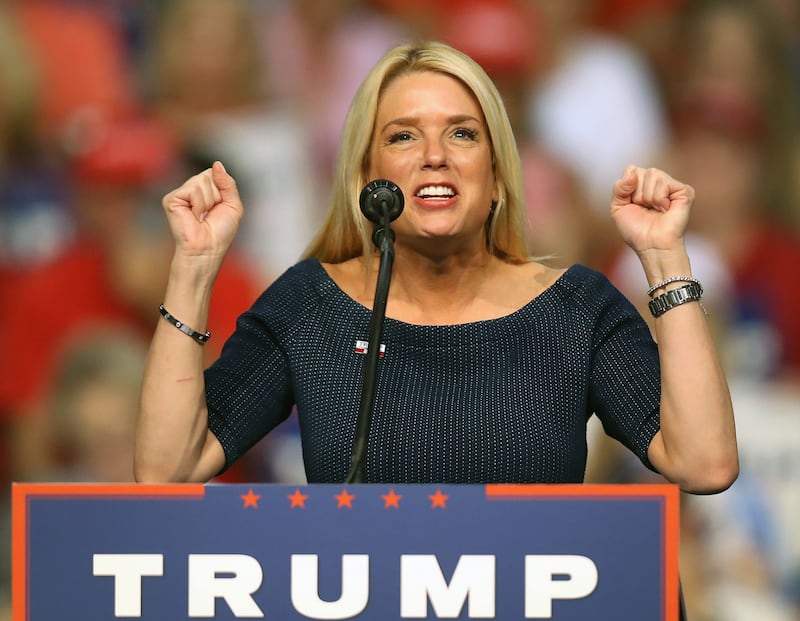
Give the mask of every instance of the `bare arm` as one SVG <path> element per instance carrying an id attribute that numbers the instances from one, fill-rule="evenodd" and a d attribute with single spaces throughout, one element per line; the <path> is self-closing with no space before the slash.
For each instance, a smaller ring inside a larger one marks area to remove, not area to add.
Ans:
<path id="1" fill-rule="evenodd" d="M 222 447 L 209 431 L 205 396 L 203 346 L 164 320 L 159 320 L 154 334 L 145 369 L 139 416 L 137 422 L 134 470 L 137 482 L 166 482 L 207 481 L 219 472 L 225 462 Z M 213 167 L 189 179 L 183 185 L 164 197 L 163 204 L 175 243 L 175 251 L 164 301 L 165 308 L 186 325 L 199 332 L 205 331 L 212 288 L 225 255 L 233 241 L 243 212 L 235 182 L 218 161 Z"/>
<path id="2" fill-rule="evenodd" d="M 651 462 L 669 481 L 679 484 L 684 491 L 695 493 L 716 493 L 729 487 L 738 475 L 738 453 L 732 404 L 727 383 L 702 306 L 694 301 L 668 310 L 654 321 L 661 366 L 661 429 L 652 440 L 647 454 Z M 684 236 L 694 195 L 693 189 L 659 170 L 638 168 L 630 166 L 614 187 L 611 212 L 618 229 L 625 240 L 639 256 L 649 283 L 653 285 L 674 276 L 692 276 L 690 261 L 685 249 Z M 687 283 L 676 282 L 656 291 L 655 296 Z"/>

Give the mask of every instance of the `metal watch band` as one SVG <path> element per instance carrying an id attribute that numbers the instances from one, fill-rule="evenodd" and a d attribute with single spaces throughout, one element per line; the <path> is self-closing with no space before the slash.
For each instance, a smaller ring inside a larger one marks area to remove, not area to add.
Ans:
<path id="1" fill-rule="evenodd" d="M 659 317 L 669 310 L 684 303 L 702 300 L 703 289 L 696 283 L 692 282 L 679 288 L 671 290 L 649 301 L 648 305 L 651 312 L 654 317 Z"/>

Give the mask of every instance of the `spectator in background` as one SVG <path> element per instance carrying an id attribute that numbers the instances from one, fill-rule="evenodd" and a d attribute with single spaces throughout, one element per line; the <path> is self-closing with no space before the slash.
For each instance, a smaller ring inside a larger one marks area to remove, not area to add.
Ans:
<path id="1" fill-rule="evenodd" d="M 732 384 L 732 396 L 736 410 L 742 468 L 739 479 L 723 497 L 683 498 L 682 513 L 691 518 L 698 530 L 687 532 L 705 574 L 701 583 L 687 587 L 687 602 L 702 595 L 707 602 L 707 618 L 716 621 L 796 621 L 800 616 L 800 535 L 796 529 L 800 519 L 800 431 L 800 391 L 797 387 L 767 385 L 739 380 Z"/>
<path id="2" fill-rule="evenodd" d="M 19 268 L 22 264 L 13 242 L 20 237 L 20 230 L 15 230 L 15 225 L 21 221 L 20 215 L 8 199 L 9 180 L 18 166 L 18 162 L 33 148 L 33 115 L 37 92 L 36 78 L 33 64 L 17 32 L 16 24 L 6 7 L 0 7 L 0 325 L 5 324 L 6 302 L 14 288 Z M 7 419 L 4 412 L 0 409 L 0 509 L 0 621 L 11 621 L 11 588 L 10 477 L 11 466 L 7 449 L 9 432 Z"/>
<path id="3" fill-rule="evenodd" d="M 13 432 L 9 444 L 14 479 L 36 479 L 50 470 L 47 437 L 47 421 L 42 412 L 51 371 L 65 343 L 97 323 L 113 323 L 137 332 L 146 342 L 159 318 L 157 309 L 162 300 L 172 243 L 157 203 L 173 173 L 181 174 L 180 159 L 170 132 L 154 121 L 140 118 L 109 128 L 102 141 L 71 163 L 75 190 L 72 208 L 79 232 L 74 242 L 53 261 L 29 270 L 24 279 L 16 283 L 6 302 L 5 321 L 0 327 L 0 339 L 12 354 L 0 358 L 0 407 L 9 418 Z M 255 280 L 250 271 L 235 258 L 220 274 L 224 287 L 213 295 L 209 329 L 221 336 L 232 333 L 236 316 L 251 303 L 264 282 Z M 217 345 L 206 351 L 209 364 L 220 352 Z"/>
<path id="4" fill-rule="evenodd" d="M 119 117 L 127 116 L 138 109 L 137 81 L 135 72 L 128 56 L 126 41 L 114 22 L 110 13 L 100 5 L 55 0 L 16 0 L 11 6 L 40 74 L 41 100 L 38 110 L 40 127 L 49 145 L 56 149 L 80 151 L 83 141 L 91 138 L 94 129 Z"/>
<path id="5" fill-rule="evenodd" d="M 240 187 L 250 206 L 250 224 L 236 244 L 265 278 L 275 277 L 296 260 L 300 248 L 308 243 L 320 207 L 321 185 L 314 161 L 312 135 L 298 101 L 279 99 L 266 65 L 261 41 L 261 12 L 244 0 L 177 0 L 163 5 L 156 13 L 153 25 L 151 53 L 146 64 L 153 106 L 159 115 L 174 131 L 184 152 L 193 163 L 193 169 L 206 168 L 215 158 L 223 158 L 239 179 Z M 293 50 L 286 50 L 276 62 L 287 62 Z"/>
<path id="6" fill-rule="evenodd" d="M 602 257 L 614 238 L 605 213 L 609 185 L 631 161 L 652 167 L 667 138 L 667 124 L 656 76 L 643 55 L 623 39 L 601 31 L 590 24 L 592 3 L 588 0 L 528 0 L 536 10 L 542 23 L 539 59 L 536 72 L 530 82 L 527 119 L 530 133 L 545 149 L 573 171 L 594 214 L 592 245 L 598 257 Z"/>
<path id="7" fill-rule="evenodd" d="M 12 0 L 4 3 L 2 8 L 7 24 L 2 35 L 0 56 L 8 57 L 8 77 L 13 80 L 4 91 L 15 102 L 16 110 L 10 142 L 6 142 L 5 164 L 0 164 L 0 177 L 4 168 L 9 182 L 0 184 L 1 257 L 20 276 L 27 268 L 53 259 L 71 240 L 75 232 L 70 209 L 70 182 L 64 168 L 69 159 L 92 147 L 109 124 L 134 113 L 138 108 L 135 72 L 129 61 L 125 43 L 107 10 L 103 6 L 55 0 Z"/>
<path id="8" fill-rule="evenodd" d="M 793 177 L 798 148 L 797 94 L 790 76 L 787 52 L 775 30 L 775 25 L 757 3 L 746 0 L 698 0 L 687 7 L 681 29 L 682 71 L 674 78 L 670 100 L 675 122 L 675 141 L 667 155 L 672 166 L 697 189 L 698 202 L 689 229 L 711 241 L 726 262 L 733 277 L 732 323 L 729 330 L 728 364 L 731 375 L 800 381 L 800 280 L 787 276 L 787 271 L 800 264 L 797 185 Z"/>
<path id="9" fill-rule="evenodd" d="M 800 4 L 795 0 L 761 0 L 760 4 L 772 19 L 777 36 L 781 39 L 780 43 L 784 48 L 788 56 L 789 70 L 796 89 L 800 90 Z M 797 111 L 800 113 L 800 104 Z"/>
<path id="10" fill-rule="evenodd" d="M 12 7 L 6 4 L 0 7 L 0 333 L 7 322 L 8 307 L 18 283 L 24 281 L 28 267 L 49 259 L 63 247 L 69 232 L 69 221 L 63 209 L 64 189 L 57 167 L 51 160 L 50 154 L 42 143 L 37 114 L 41 88 L 37 66 Z M 10 482 L 14 468 L 10 452 L 14 428 L 7 408 L 0 401 L 0 537 L 0 620 L 11 620 L 10 572 Z M 16 353 L 7 347 L 3 357 L 10 358 Z"/>
<path id="11" fill-rule="evenodd" d="M 15 24 L 6 11 L 0 8 L 0 300 L 5 298 L 4 292 L 10 279 L 15 275 L 18 261 L 13 241 L 20 236 L 12 234 L 17 215 L 8 198 L 9 181 L 19 160 L 23 158 L 34 149 L 35 139 L 33 135 L 35 125 L 32 118 L 37 94 L 36 78 L 32 62 L 26 54 L 23 43 L 15 34 Z M 0 304 L 0 324 L 2 320 L 3 304 Z"/>
<path id="12" fill-rule="evenodd" d="M 71 232 L 69 217 L 65 212 L 66 192 L 63 176 L 58 166 L 59 160 L 45 141 L 39 112 L 47 86 L 16 13 L 3 5 L 0 9 L 0 293 L 5 281 L 22 276 L 27 266 L 48 260 L 64 246 Z"/>
<path id="13" fill-rule="evenodd" d="M 242 116 L 261 111 L 269 102 L 270 94 L 254 20 L 255 13 L 246 1 L 232 0 L 222 3 L 211 0 L 179 0 L 160 7 L 153 15 L 149 43 L 152 51 L 145 59 L 145 72 L 152 104 L 190 150 L 196 140 L 202 140 L 207 124 L 222 116 Z"/>
<path id="14" fill-rule="evenodd" d="M 776 216 L 797 220 L 793 206 L 796 198 L 787 179 L 792 175 L 792 157 L 796 150 L 799 92 L 798 82 L 793 79 L 791 51 L 774 15 L 754 0 L 700 0 L 688 4 L 682 13 L 678 30 L 681 36 L 676 42 L 674 71 L 667 85 L 667 103 L 678 122 L 685 120 L 699 100 L 715 99 L 718 106 L 726 106 L 728 110 L 718 109 L 715 114 L 739 115 L 742 120 L 752 109 L 755 123 L 748 129 L 764 146 L 766 194 L 762 200 L 768 212 Z"/>
<path id="15" fill-rule="evenodd" d="M 128 332 L 124 325 L 98 325 L 76 334 L 60 353 L 49 382 L 49 393 L 46 399 L 46 414 L 52 427 L 51 446 L 55 456 L 53 468 L 44 478 L 51 481 L 133 482 L 133 455 L 134 431 L 146 351 L 139 334 Z"/>
<path id="16" fill-rule="evenodd" d="M 136 107 L 133 74 L 118 33 L 104 11 L 70 2 L 31 0 L 5 2 L 0 9 L 0 291 L 6 300 L 16 292 L 16 283 L 26 280 L 28 272 L 54 260 L 70 244 L 75 233 L 75 224 L 70 210 L 71 190 L 66 164 L 71 157 L 91 147 L 112 120 L 128 114 Z M 0 400 L 0 419 L 4 414 L 4 403 Z M 7 309 L 5 303 L 0 310 L 0 317 Z"/>
<path id="17" fill-rule="evenodd" d="M 635 48 L 643 57 L 653 72 L 660 97 L 664 97 L 665 82 L 674 70 L 674 64 L 676 60 L 675 41 L 678 36 L 678 27 L 682 9 L 692 0 L 594 0 L 590 19 L 593 24 L 601 30 L 622 38 Z"/>
<path id="18" fill-rule="evenodd" d="M 559 154 L 567 156 L 581 175 L 596 203 L 601 203 L 608 198 L 600 188 L 631 160 L 651 161 L 665 139 L 666 123 L 655 76 L 645 57 L 625 40 L 596 28 L 591 22 L 593 2 L 589 0 L 528 0 L 542 20 L 540 62 L 531 87 L 528 121 L 535 135 L 539 136 Z"/>

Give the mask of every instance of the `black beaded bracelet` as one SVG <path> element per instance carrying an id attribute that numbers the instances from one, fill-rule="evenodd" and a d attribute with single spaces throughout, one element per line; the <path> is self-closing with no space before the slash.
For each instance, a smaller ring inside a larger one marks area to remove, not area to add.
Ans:
<path id="1" fill-rule="evenodd" d="M 203 345 L 211 338 L 211 333 L 207 331 L 204 333 L 197 332 L 168 312 L 164 305 L 162 303 L 158 309 L 163 317 L 182 332 L 190 337 L 200 344 Z"/>

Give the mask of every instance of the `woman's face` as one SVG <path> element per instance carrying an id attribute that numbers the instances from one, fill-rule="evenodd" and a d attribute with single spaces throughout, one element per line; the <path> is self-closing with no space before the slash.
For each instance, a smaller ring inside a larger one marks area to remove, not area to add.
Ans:
<path id="1" fill-rule="evenodd" d="M 394 182 L 402 189 L 405 199 L 404 211 L 393 226 L 399 244 L 426 244 L 427 248 L 443 252 L 453 252 L 452 242 L 469 249 L 483 249 L 486 245 L 484 231 L 492 203 L 497 200 L 490 142 L 482 111 L 472 93 L 459 81 L 449 76 L 433 72 L 417 72 L 397 78 L 386 88 L 379 102 L 370 152 L 370 179 L 383 178 Z"/>
<path id="2" fill-rule="evenodd" d="M 694 86 L 709 87 L 747 95 L 759 101 L 766 87 L 766 81 L 770 73 L 765 65 L 767 56 L 760 44 L 756 27 L 747 15 L 733 7 L 720 7 L 708 13 L 699 24 L 695 35 L 694 44 L 688 48 L 690 56 L 690 83 Z"/>

